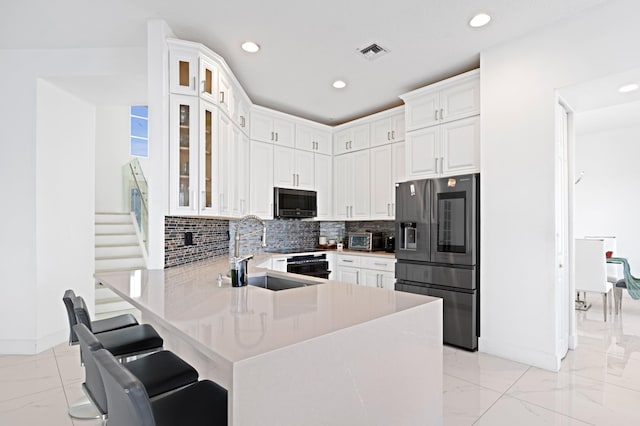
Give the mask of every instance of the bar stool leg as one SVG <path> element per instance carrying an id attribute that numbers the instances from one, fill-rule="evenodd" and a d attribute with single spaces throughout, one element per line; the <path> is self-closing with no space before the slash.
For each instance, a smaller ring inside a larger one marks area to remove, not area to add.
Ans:
<path id="1" fill-rule="evenodd" d="M 85 396 L 74 403 L 70 406 L 68 412 L 69 416 L 79 419 L 98 419 L 102 418 L 102 414 L 92 402 Z"/>

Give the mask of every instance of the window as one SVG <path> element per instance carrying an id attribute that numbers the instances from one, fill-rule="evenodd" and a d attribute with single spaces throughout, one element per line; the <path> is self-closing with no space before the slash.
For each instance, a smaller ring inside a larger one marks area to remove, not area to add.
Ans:
<path id="1" fill-rule="evenodd" d="M 148 106 L 130 106 L 130 155 L 140 157 L 148 157 Z"/>

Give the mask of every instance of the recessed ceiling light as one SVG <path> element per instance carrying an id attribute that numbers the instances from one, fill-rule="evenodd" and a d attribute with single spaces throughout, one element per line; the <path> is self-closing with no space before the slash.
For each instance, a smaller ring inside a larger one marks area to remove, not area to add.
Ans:
<path id="1" fill-rule="evenodd" d="M 626 93 L 631 92 L 637 90 L 640 86 L 637 84 L 628 84 L 623 86 L 618 89 L 620 93 Z"/>
<path id="2" fill-rule="evenodd" d="M 245 41 L 241 46 L 244 51 L 251 53 L 255 53 L 259 51 L 260 50 L 260 46 L 256 43 L 251 41 Z"/>
<path id="3" fill-rule="evenodd" d="M 488 14 L 482 13 L 480 13 L 476 15 L 468 22 L 470 26 L 475 28 L 484 26 L 484 25 L 488 24 L 491 19 L 491 18 Z"/>
<path id="4" fill-rule="evenodd" d="M 337 80 L 333 83 L 333 87 L 339 89 L 345 88 L 347 84 L 343 81 L 341 80 Z"/>

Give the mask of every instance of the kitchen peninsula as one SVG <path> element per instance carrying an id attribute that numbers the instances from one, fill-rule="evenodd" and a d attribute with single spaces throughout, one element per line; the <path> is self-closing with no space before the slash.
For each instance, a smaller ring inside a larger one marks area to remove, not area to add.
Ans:
<path id="1" fill-rule="evenodd" d="M 218 281 L 218 273 L 226 274 L 229 259 L 222 257 L 162 270 L 145 270 L 97 274 L 95 279 L 141 310 L 143 321 L 152 324 L 165 339 L 165 348 L 173 351 L 193 365 L 203 378 L 212 379 L 228 389 L 230 425 L 419 425 L 442 424 L 442 303 L 440 299 L 340 282 L 292 275 L 319 284 L 278 291 L 251 286 L 232 288 L 227 280 Z M 267 258 L 265 253 L 250 262 L 258 265 Z M 248 275 L 263 274 L 267 271 L 253 267 Z M 271 275 L 291 276 L 292 274 L 268 271 Z"/>

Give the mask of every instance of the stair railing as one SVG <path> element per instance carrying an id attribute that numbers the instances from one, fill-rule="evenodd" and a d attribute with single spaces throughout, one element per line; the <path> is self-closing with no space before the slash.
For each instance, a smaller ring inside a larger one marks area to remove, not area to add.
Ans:
<path id="1" fill-rule="evenodd" d="M 125 203 L 129 205 L 129 210 L 135 216 L 141 238 L 144 243 L 145 251 L 148 252 L 148 185 L 141 166 L 138 159 L 133 159 L 123 167 Z"/>

